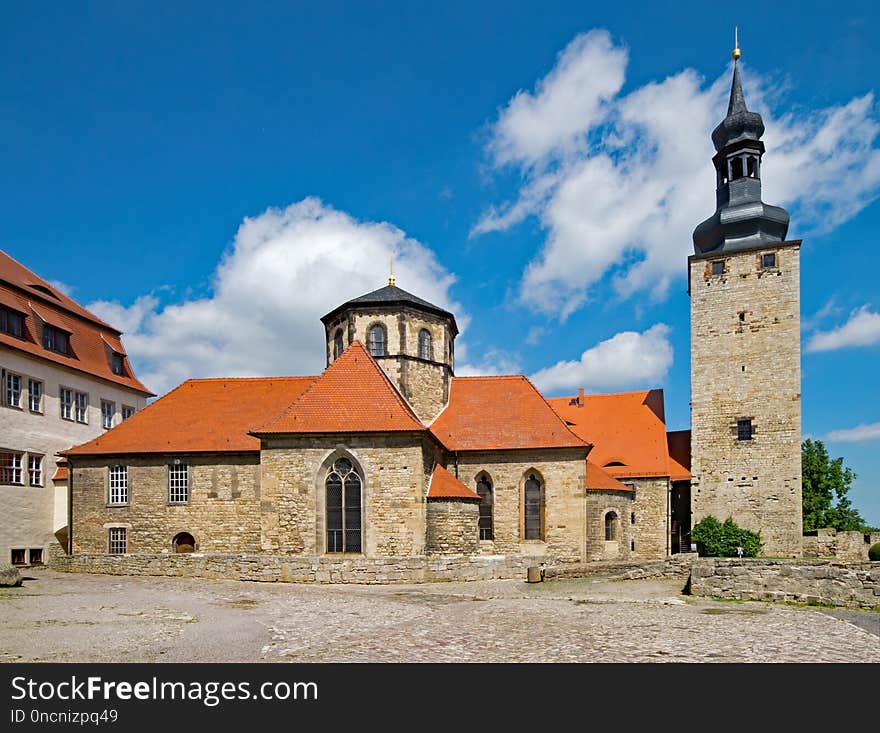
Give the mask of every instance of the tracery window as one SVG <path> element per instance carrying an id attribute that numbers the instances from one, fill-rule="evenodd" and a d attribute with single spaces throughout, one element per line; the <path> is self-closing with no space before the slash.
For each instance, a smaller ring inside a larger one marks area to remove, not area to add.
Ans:
<path id="1" fill-rule="evenodd" d="M 479 515 L 478 523 L 479 531 L 479 538 L 482 540 L 494 540 L 493 515 L 493 490 L 491 481 L 488 476 L 482 475 L 477 482 L 476 493 L 480 496 Z"/>
<path id="2" fill-rule="evenodd" d="M 426 329 L 422 329 L 419 333 L 419 340 L 418 344 L 419 352 L 419 358 L 427 360 L 432 360 L 432 338 L 430 332 Z"/>
<path id="3" fill-rule="evenodd" d="M 524 540 L 543 540 L 543 484 L 536 474 L 531 473 L 526 480 L 524 486 Z"/>
<path id="4" fill-rule="evenodd" d="M 362 481 L 349 458 L 341 457 L 335 461 L 325 480 L 327 553 L 362 553 Z"/>

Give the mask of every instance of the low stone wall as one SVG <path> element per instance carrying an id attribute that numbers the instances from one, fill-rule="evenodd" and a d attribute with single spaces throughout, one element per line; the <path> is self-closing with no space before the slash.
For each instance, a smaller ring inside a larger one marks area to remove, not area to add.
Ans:
<path id="1" fill-rule="evenodd" d="M 725 598 L 810 603 L 857 608 L 880 609 L 880 563 L 846 563 L 826 560 L 776 561 L 771 560 L 699 559 L 691 568 L 690 593 L 697 596 L 716 596 Z"/>
<path id="2" fill-rule="evenodd" d="M 548 559 L 512 556 L 381 557 L 377 558 L 349 557 L 299 557 L 256 554 L 130 554 L 126 555 L 80 554 L 58 558 L 50 566 L 58 571 L 118 575 L 192 577 L 269 582 L 328 583 L 402 583 L 525 578 L 527 566 L 540 564 Z"/>
<path id="3" fill-rule="evenodd" d="M 839 532 L 833 528 L 822 528 L 803 536 L 802 542 L 803 556 L 809 558 L 833 558 L 853 562 L 865 562 L 869 561 L 868 552 L 870 546 L 880 541 L 880 532 L 867 534 L 855 531 Z"/>

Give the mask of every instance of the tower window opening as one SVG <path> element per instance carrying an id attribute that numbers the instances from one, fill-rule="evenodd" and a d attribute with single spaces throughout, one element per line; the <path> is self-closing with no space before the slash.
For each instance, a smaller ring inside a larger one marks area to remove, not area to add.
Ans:
<path id="1" fill-rule="evenodd" d="M 753 156 L 747 156 L 747 173 L 749 177 L 756 178 L 758 177 L 758 171 L 757 158 Z"/>
<path id="2" fill-rule="evenodd" d="M 739 320 L 741 322 L 745 322 L 746 318 L 746 312 L 741 310 L 738 314 Z"/>
<path id="3" fill-rule="evenodd" d="M 753 428 L 751 419 L 739 419 L 737 422 L 737 439 L 740 441 L 752 440 L 753 432 Z"/>
<path id="4" fill-rule="evenodd" d="M 776 267 L 776 253 L 766 253 L 761 255 L 761 265 L 762 269 L 772 269 Z"/>
<path id="5" fill-rule="evenodd" d="M 380 324 L 375 324 L 370 328 L 368 337 L 369 351 L 372 356 L 386 356 L 386 334 L 384 326 Z"/>
<path id="6" fill-rule="evenodd" d="M 711 274 L 714 276 L 719 276 L 724 274 L 725 268 L 725 261 L 721 260 L 711 262 Z"/>
<path id="7" fill-rule="evenodd" d="M 743 171 L 743 162 L 741 158 L 737 157 L 731 161 L 731 180 L 734 180 L 742 178 L 744 174 Z"/>

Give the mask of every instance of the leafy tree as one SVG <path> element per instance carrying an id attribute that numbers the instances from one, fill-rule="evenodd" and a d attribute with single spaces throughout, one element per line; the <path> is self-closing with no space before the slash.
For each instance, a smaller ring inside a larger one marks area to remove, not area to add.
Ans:
<path id="1" fill-rule="evenodd" d="M 843 458 L 830 459 L 828 452 L 822 441 L 808 439 L 802 444 L 803 500 L 803 530 L 808 531 L 826 527 L 831 527 L 841 531 L 871 531 L 857 509 L 853 507 L 847 495 L 856 476 L 850 468 L 843 466 Z"/>
<path id="2" fill-rule="evenodd" d="M 760 534 L 741 528 L 729 517 L 721 524 L 713 515 L 708 515 L 695 525 L 691 534 L 693 541 L 697 543 L 700 555 L 712 557 L 732 557 L 737 555 L 737 547 L 743 547 L 745 557 L 754 557 L 758 555 L 762 546 Z"/>

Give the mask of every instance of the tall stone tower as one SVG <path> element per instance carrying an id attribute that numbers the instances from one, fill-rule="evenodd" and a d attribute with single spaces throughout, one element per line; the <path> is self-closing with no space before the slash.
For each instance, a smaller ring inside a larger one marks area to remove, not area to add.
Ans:
<path id="1" fill-rule="evenodd" d="M 761 532 L 766 556 L 800 556 L 802 532 L 799 241 L 785 241 L 790 217 L 784 209 L 761 202 L 761 160 L 764 153 L 762 117 L 747 109 L 742 90 L 737 48 L 734 52 L 734 71 L 727 116 L 712 133 L 717 175 L 716 212 L 693 231 L 694 255 L 689 257 L 689 291 L 691 302 L 691 330 L 692 514 L 694 523 L 710 513 L 722 521 L 730 515 L 740 526 Z"/>
<path id="2" fill-rule="evenodd" d="M 321 318 L 326 333 L 327 365 L 331 363 L 355 340 L 361 340 L 422 421 L 430 423 L 448 402 L 450 380 L 454 373 L 454 340 L 459 331 L 453 314 L 398 288 L 392 275 L 387 286 L 344 303 Z"/>

